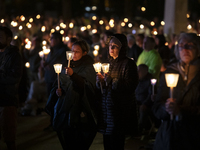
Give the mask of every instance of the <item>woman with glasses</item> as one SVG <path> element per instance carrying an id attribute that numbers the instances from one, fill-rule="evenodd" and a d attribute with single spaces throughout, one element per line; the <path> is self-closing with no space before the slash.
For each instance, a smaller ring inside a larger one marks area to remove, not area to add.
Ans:
<path id="1" fill-rule="evenodd" d="M 100 73 L 97 74 L 97 86 L 100 92 L 100 84 L 103 88 L 103 94 L 100 95 L 99 106 L 100 106 L 98 122 L 98 126 L 99 132 L 103 134 L 103 141 L 105 150 L 124 150 L 125 135 L 134 134 L 134 130 L 136 133 L 138 124 L 137 121 L 136 107 L 135 94 L 135 90 L 138 83 L 138 78 L 137 69 L 136 65 L 134 61 L 126 57 L 126 52 L 128 47 L 127 43 L 127 39 L 125 35 L 121 34 L 114 34 L 114 36 L 111 36 L 109 44 L 109 52 L 110 68 L 109 72 L 104 75 Z"/>
<path id="2" fill-rule="evenodd" d="M 88 150 L 93 141 L 97 131 L 96 128 L 96 122 L 94 116 L 94 107 L 95 93 L 96 75 L 95 71 L 93 67 L 94 60 L 87 54 L 89 50 L 87 43 L 83 40 L 77 41 L 72 45 L 72 50 L 74 53 L 74 57 L 66 71 L 67 74 L 60 74 L 60 88 L 58 88 L 57 83 L 54 84 L 54 88 L 52 90 L 46 106 L 47 113 L 53 117 L 53 121 L 52 125 L 55 131 L 57 131 L 58 137 L 64 150 Z M 51 109 L 53 105 L 53 110 Z"/>
<path id="3" fill-rule="evenodd" d="M 175 55 L 179 61 L 169 66 L 160 79 L 157 95 L 154 103 L 153 110 L 157 118 L 163 120 L 157 134 L 155 143 L 154 144 L 154 150 L 195 150 L 200 149 L 199 140 L 200 142 L 200 58 L 199 60 L 200 52 L 200 39 L 196 34 L 192 33 L 181 33 L 179 37 L 178 43 L 175 48 Z M 165 73 L 172 73 L 179 74 L 179 77 L 177 85 L 173 90 L 173 98 L 169 98 L 169 87 L 167 87 L 165 79 Z M 169 116 L 173 116 L 171 120 Z"/>

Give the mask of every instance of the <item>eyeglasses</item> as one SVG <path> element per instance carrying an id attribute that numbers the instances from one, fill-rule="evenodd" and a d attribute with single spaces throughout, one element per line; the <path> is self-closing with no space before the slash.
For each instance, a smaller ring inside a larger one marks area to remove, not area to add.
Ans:
<path id="1" fill-rule="evenodd" d="M 109 47 L 111 47 L 111 49 L 120 48 L 116 45 L 113 45 L 109 44 Z"/>
<path id="2" fill-rule="evenodd" d="M 190 50 L 195 49 L 197 47 L 193 44 L 195 43 L 190 42 L 185 44 L 181 43 L 178 44 L 179 50 L 185 49 L 189 49 Z"/>

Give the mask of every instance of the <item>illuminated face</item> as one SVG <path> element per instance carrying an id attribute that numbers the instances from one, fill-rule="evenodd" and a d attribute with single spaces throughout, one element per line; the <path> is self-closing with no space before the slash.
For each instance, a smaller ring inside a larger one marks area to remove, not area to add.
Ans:
<path id="1" fill-rule="evenodd" d="M 113 56 L 113 59 L 116 59 L 118 57 L 119 53 L 120 50 L 118 45 L 112 42 L 110 42 L 109 45 L 109 53 L 112 58 Z"/>
<path id="2" fill-rule="evenodd" d="M 181 39 L 178 45 L 179 49 L 179 54 L 181 59 L 184 63 L 188 64 L 197 57 L 196 52 L 197 52 L 197 48 L 195 44 L 194 46 L 194 43 L 190 42 L 187 41 L 189 40 L 182 38 L 184 39 Z"/>
<path id="3" fill-rule="evenodd" d="M 87 52 L 84 52 L 84 54 L 80 46 L 78 45 L 73 45 L 72 48 L 72 50 L 74 53 L 73 61 L 77 61 L 80 60 L 83 56 L 87 54 Z"/>

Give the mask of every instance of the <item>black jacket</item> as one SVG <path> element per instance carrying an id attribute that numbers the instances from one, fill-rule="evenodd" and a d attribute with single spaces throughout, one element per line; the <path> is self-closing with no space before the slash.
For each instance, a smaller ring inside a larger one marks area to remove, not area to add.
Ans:
<path id="1" fill-rule="evenodd" d="M 0 54 L 0 107 L 5 106 L 18 106 L 18 85 L 20 81 L 22 74 L 22 63 L 21 56 L 18 51 L 19 51 L 17 47 L 13 46 L 8 46 L 5 51 Z"/>
<path id="2" fill-rule="evenodd" d="M 153 110 L 157 118 L 163 120 L 157 134 L 156 139 L 154 146 L 154 150 L 199 150 L 200 148 L 200 142 L 199 144 L 200 138 L 200 70 L 187 86 L 177 68 L 170 68 L 165 71 L 160 79 L 157 95 L 156 99 L 154 103 Z M 174 120 L 170 120 L 170 115 L 166 112 L 165 108 L 165 104 L 166 100 L 170 97 L 169 94 L 169 87 L 166 86 L 165 75 L 167 73 L 179 73 L 179 79 L 177 85 L 173 90 L 173 96 L 176 100 L 179 107 L 180 105 L 180 115 L 174 116 Z"/>
<path id="3" fill-rule="evenodd" d="M 133 58 L 136 63 L 137 61 L 139 56 L 143 50 L 143 49 L 138 46 L 137 46 L 135 43 L 132 47 L 127 49 L 127 57 L 132 58 Z"/>

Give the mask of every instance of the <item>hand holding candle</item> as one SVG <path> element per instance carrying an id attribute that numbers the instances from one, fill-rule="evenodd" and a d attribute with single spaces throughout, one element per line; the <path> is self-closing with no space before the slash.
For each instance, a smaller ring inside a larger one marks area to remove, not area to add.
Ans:
<path id="1" fill-rule="evenodd" d="M 99 73 L 101 72 L 101 65 L 102 67 L 101 63 L 97 63 L 93 64 L 95 71 Z M 103 91 L 101 81 L 100 84 L 102 95 L 103 93 Z"/>
<path id="2" fill-rule="evenodd" d="M 58 77 L 58 89 L 60 89 L 60 84 L 59 77 L 59 73 L 61 73 L 62 65 L 63 64 L 54 64 L 54 68 L 56 73 L 57 73 Z"/>
<path id="3" fill-rule="evenodd" d="M 170 73 L 172 74 L 165 74 L 165 76 L 166 82 L 168 87 L 170 87 L 170 98 L 173 99 L 173 87 L 176 87 L 178 81 L 179 75 L 180 74 L 174 74 Z M 170 117 L 172 121 L 173 119 L 173 115 L 171 113 Z"/>

